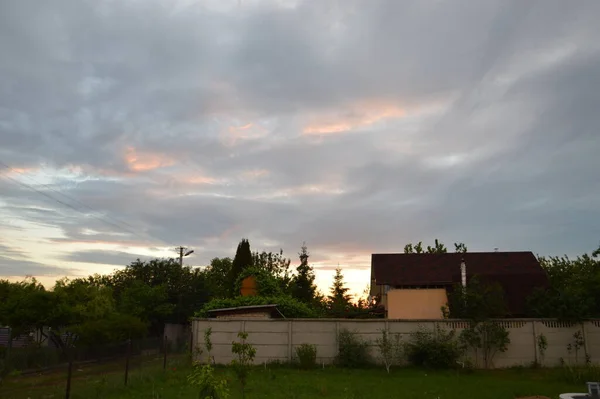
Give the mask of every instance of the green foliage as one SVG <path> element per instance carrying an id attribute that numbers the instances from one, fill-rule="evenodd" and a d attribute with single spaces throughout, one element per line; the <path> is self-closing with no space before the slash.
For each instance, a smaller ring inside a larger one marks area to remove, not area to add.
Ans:
<path id="1" fill-rule="evenodd" d="M 575 366 L 568 364 L 563 361 L 558 368 L 554 369 L 551 373 L 548 374 L 549 379 L 556 381 L 563 381 L 570 384 L 577 385 L 585 385 L 586 382 L 593 381 L 600 381 L 600 365 L 594 364 L 587 364 L 584 366 Z"/>
<path id="2" fill-rule="evenodd" d="M 350 368 L 359 368 L 368 366 L 372 363 L 371 360 L 368 349 L 368 342 L 363 340 L 355 333 L 351 332 L 346 329 L 342 329 L 339 333 L 337 338 L 338 340 L 338 353 L 335 359 L 335 364 L 341 367 Z"/>
<path id="3" fill-rule="evenodd" d="M 505 352 L 510 342 L 509 333 L 501 324 L 492 321 L 478 322 L 471 323 L 470 327 L 462 331 L 459 338 L 461 343 L 465 349 L 472 349 L 475 354 L 476 362 L 478 359 L 478 354 L 481 353 L 484 367 L 489 368 L 493 366 L 493 359 L 497 352 Z"/>
<path id="4" fill-rule="evenodd" d="M 572 342 L 567 345 L 567 350 L 570 356 L 572 352 L 575 352 L 575 361 L 577 364 L 578 360 L 578 356 L 579 352 L 584 345 L 585 345 L 585 341 L 581 330 L 577 330 L 573 335 L 572 338 Z"/>
<path id="5" fill-rule="evenodd" d="M 229 296 L 231 292 L 231 288 L 229 284 L 229 276 L 231 272 L 232 264 L 232 259 L 228 257 L 224 258 L 213 258 L 210 263 L 205 272 L 205 276 L 207 284 L 207 288 L 212 298 L 225 298 Z"/>
<path id="6" fill-rule="evenodd" d="M 231 350 L 233 354 L 237 355 L 237 358 L 232 360 L 231 365 L 240 384 L 242 393 L 242 397 L 245 397 L 245 390 L 249 373 L 257 350 L 250 344 L 246 342 L 248 335 L 246 332 L 239 332 L 238 334 L 239 342 L 233 341 Z"/>
<path id="7" fill-rule="evenodd" d="M 198 387 L 199 393 L 199 398 L 204 399 L 225 399 L 229 397 L 229 390 L 227 386 L 227 381 L 224 379 L 218 379 L 215 375 L 213 367 L 208 364 L 194 364 L 191 372 L 188 376 L 187 379 L 190 384 Z"/>
<path id="8" fill-rule="evenodd" d="M 305 243 L 304 243 L 299 254 L 300 264 L 296 269 L 297 273 L 292 280 L 292 296 L 302 302 L 309 304 L 313 304 L 315 301 L 317 290 L 315 283 L 315 277 L 313 268 L 308 263 L 308 259 L 310 255 L 308 251 Z"/>
<path id="9" fill-rule="evenodd" d="M 349 313 L 352 308 L 351 300 L 352 296 L 348 294 L 349 289 L 345 285 L 344 279 L 341 268 L 337 267 L 333 283 L 330 289 L 330 294 L 327 299 L 327 312 L 329 317 L 343 318 Z"/>
<path id="10" fill-rule="evenodd" d="M 149 309 L 142 318 L 150 322 L 150 335 L 162 335 L 165 323 L 186 323 L 196 310 L 209 300 L 209 292 L 207 286 L 207 280 L 203 272 L 188 266 L 182 268 L 176 259 L 155 259 L 148 261 L 142 261 L 138 259 L 122 270 L 117 271 L 107 278 L 94 283 L 104 285 L 112 288 L 114 298 L 118 305 L 129 306 L 136 303 L 145 303 L 149 304 Z M 163 303 L 159 304 L 159 299 L 165 299 Z"/>
<path id="11" fill-rule="evenodd" d="M 463 352 L 455 338 L 456 332 L 452 330 L 447 331 L 438 327 L 433 331 L 424 328 L 420 328 L 416 331 L 412 332 L 408 342 L 404 343 L 403 347 L 407 360 L 414 366 L 437 369 L 450 368 L 455 368 Z"/>
<path id="12" fill-rule="evenodd" d="M 383 329 L 381 332 L 382 336 L 376 340 L 376 343 L 380 353 L 382 360 L 388 374 L 392 365 L 399 364 L 402 359 L 403 347 L 401 343 L 401 339 L 400 334 L 395 334 L 391 335 L 387 330 Z"/>
<path id="13" fill-rule="evenodd" d="M 246 239 L 242 239 L 238 245 L 234 259 L 230 270 L 229 277 L 229 282 L 231 291 L 230 293 L 231 297 L 239 295 L 239 291 L 236 291 L 237 285 L 236 285 L 238 278 L 243 271 L 248 268 L 252 267 L 253 263 L 253 258 L 251 250 L 249 241 Z"/>
<path id="14" fill-rule="evenodd" d="M 256 280 L 258 295 L 268 297 L 282 296 L 281 286 L 278 280 L 270 273 L 265 269 L 254 267 L 250 267 L 243 270 L 239 275 L 236 281 L 236 289 L 239 294 L 243 280 L 252 275 Z"/>
<path id="15" fill-rule="evenodd" d="M 264 251 L 260 253 L 257 252 L 253 253 L 253 267 L 263 270 L 273 277 L 279 287 L 280 292 L 291 295 L 292 283 L 292 276 L 290 269 L 291 260 L 284 257 L 282 249 L 278 253 L 268 252 L 268 253 Z"/>
<path id="16" fill-rule="evenodd" d="M 600 284 L 600 248 L 594 251 L 592 255 L 584 254 L 573 260 L 566 256 L 560 257 L 539 258 L 540 263 L 549 276 L 550 287 L 546 289 L 537 288 L 528 299 L 528 306 L 530 314 L 535 317 L 557 318 L 558 320 L 579 322 L 587 318 L 595 318 L 600 317 L 600 292 L 597 288 Z"/>
<path id="17" fill-rule="evenodd" d="M 410 243 L 405 245 L 404 249 L 404 253 L 414 253 L 418 254 L 423 253 L 447 253 L 447 249 L 444 244 L 437 239 L 435 239 L 433 246 L 427 246 L 427 250 L 423 250 L 423 245 L 421 241 L 415 244 Z M 464 244 L 460 244 L 460 249 L 464 248 L 465 253 L 466 251 L 466 247 Z"/>
<path id="18" fill-rule="evenodd" d="M 545 354 L 548 346 L 548 342 L 546 337 L 543 333 L 539 333 L 536 339 L 536 344 L 538 349 L 539 357 L 539 364 L 543 366 L 545 358 Z"/>
<path id="19" fill-rule="evenodd" d="M 130 285 L 125 287 L 122 291 L 118 305 L 118 310 L 123 313 L 137 317 L 151 324 L 159 324 L 174 312 L 175 308 L 175 304 L 169 302 L 167 286 L 163 284 L 152 286 L 140 280 L 133 280 Z"/>
<path id="20" fill-rule="evenodd" d="M 448 308 L 444 309 L 444 313 L 447 318 L 459 318 L 479 321 L 491 318 L 500 318 L 505 316 L 507 311 L 503 288 L 498 283 L 490 284 L 486 284 L 480 281 L 478 276 L 473 276 L 469 281 L 466 288 L 459 284 L 454 285 L 452 292 L 449 293 L 448 300 Z"/>
<path id="21" fill-rule="evenodd" d="M 7 281 L 2 281 L 0 288 L 1 301 L 0 302 L 0 324 L 11 326 L 14 336 L 25 334 L 36 330 L 40 331 L 42 328 L 50 323 L 52 316 L 55 312 L 55 296 L 52 292 L 48 291 L 34 278 L 27 278 L 21 282 L 11 283 Z"/>
<path id="22" fill-rule="evenodd" d="M 316 345 L 312 345 L 310 344 L 304 343 L 295 348 L 296 355 L 300 368 L 305 369 L 312 369 L 316 367 L 317 348 Z"/>
<path id="23" fill-rule="evenodd" d="M 213 346 L 211 337 L 212 333 L 212 329 L 213 328 L 209 327 L 205 330 L 204 335 L 204 341 L 207 352 L 207 363 L 210 364 L 212 359 L 212 354 L 211 356 Z"/>
<path id="24" fill-rule="evenodd" d="M 287 318 L 313 318 L 318 316 L 316 312 L 305 304 L 298 301 L 288 296 L 271 297 L 251 296 L 241 297 L 223 299 L 214 299 L 204 305 L 200 311 L 196 313 L 196 317 L 207 317 L 209 310 L 224 308 L 246 306 L 255 306 L 272 304 L 276 304 L 280 312 Z"/>
<path id="25" fill-rule="evenodd" d="M 467 248 L 465 244 L 463 243 L 454 243 L 455 248 L 455 252 L 458 253 L 465 253 L 467 252 Z"/>

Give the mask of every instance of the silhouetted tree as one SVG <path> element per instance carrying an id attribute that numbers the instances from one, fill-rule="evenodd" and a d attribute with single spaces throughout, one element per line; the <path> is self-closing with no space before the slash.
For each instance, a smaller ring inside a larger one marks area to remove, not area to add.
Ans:
<path id="1" fill-rule="evenodd" d="M 316 293 L 315 277 L 313 269 L 308 263 L 309 256 L 310 256 L 305 243 L 304 243 L 299 254 L 300 264 L 296 269 L 298 274 L 292 279 L 292 296 L 304 303 L 311 304 L 315 301 Z"/>
<path id="2" fill-rule="evenodd" d="M 330 289 L 330 294 L 327 299 L 327 310 L 330 316 L 335 317 L 344 317 L 352 308 L 351 300 L 352 296 L 348 294 L 349 289 L 345 285 L 344 279 L 341 268 L 338 266 L 335 273 L 333 283 Z"/>
<path id="3" fill-rule="evenodd" d="M 246 239 L 242 239 L 237 248 L 236 254 L 233 261 L 231 269 L 229 275 L 229 281 L 231 292 L 231 296 L 236 296 L 240 294 L 235 290 L 237 279 L 242 272 L 253 265 L 253 258 L 251 250 L 249 241 Z"/>

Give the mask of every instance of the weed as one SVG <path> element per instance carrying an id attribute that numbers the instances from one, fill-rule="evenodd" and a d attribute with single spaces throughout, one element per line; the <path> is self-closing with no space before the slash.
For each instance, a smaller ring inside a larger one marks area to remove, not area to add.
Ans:
<path id="1" fill-rule="evenodd" d="M 335 362 L 338 366 L 350 368 L 357 368 L 369 366 L 372 363 L 368 351 L 368 343 L 357 336 L 353 333 L 343 328 L 338 335 L 338 353 L 336 357 Z"/>
<path id="2" fill-rule="evenodd" d="M 295 348 L 296 355 L 300 368 L 305 369 L 312 369 L 316 367 L 317 347 L 314 345 L 305 343 Z"/>

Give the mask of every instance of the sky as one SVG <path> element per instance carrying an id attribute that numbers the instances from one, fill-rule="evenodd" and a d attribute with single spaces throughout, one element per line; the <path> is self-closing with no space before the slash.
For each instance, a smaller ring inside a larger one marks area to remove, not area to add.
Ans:
<path id="1" fill-rule="evenodd" d="M 270 0 L 0 0 L 0 276 L 16 280 L 32 274 L 47 284 L 57 278 L 110 272 L 139 258 L 174 256 L 173 247 L 183 245 L 195 249 L 185 264 L 205 267 L 213 257 L 233 256 L 240 238 L 249 238 L 253 250 L 283 250 L 296 267 L 300 248 L 306 241 L 320 288 L 325 292 L 339 264 L 353 293 L 361 293 L 369 282 L 370 253 L 401 252 L 407 242 L 464 242 L 471 251 L 530 251 L 542 255 L 575 255 L 595 250 L 600 240 L 600 38 L 600 1 L 530 0 L 526 1 Z"/>

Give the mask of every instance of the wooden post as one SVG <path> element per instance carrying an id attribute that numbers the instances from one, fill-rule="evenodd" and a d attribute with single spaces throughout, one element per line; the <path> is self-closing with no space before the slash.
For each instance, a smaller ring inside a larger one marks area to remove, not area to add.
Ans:
<path id="1" fill-rule="evenodd" d="M 71 354 L 69 358 L 68 368 L 67 381 L 66 389 L 65 398 L 68 399 L 70 398 L 71 386 L 72 371 L 73 363 L 73 355 Z"/>
<path id="2" fill-rule="evenodd" d="M 130 338 L 127 342 L 126 359 L 125 370 L 125 372 L 124 381 L 126 387 L 128 383 L 128 376 L 130 360 L 131 350 L 131 340 Z"/>

